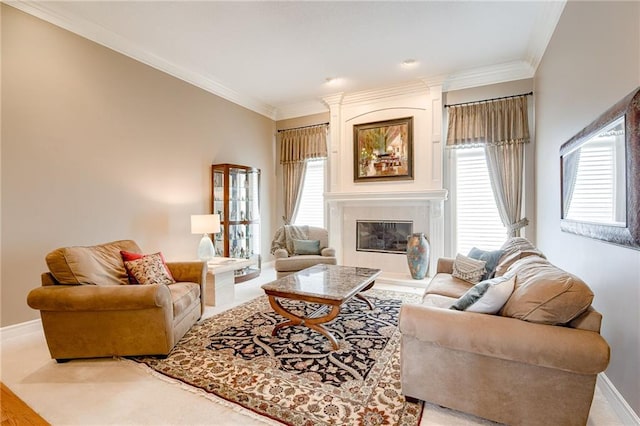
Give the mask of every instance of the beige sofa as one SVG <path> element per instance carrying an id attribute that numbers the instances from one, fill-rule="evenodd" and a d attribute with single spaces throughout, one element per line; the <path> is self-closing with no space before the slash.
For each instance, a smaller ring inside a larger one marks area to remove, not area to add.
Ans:
<path id="1" fill-rule="evenodd" d="M 324 228 L 309 226 L 286 226 L 277 230 L 272 245 L 272 252 L 275 257 L 275 263 L 274 267 L 279 278 L 312 266 L 319 264 L 328 264 L 335 265 L 337 261 L 335 254 L 335 249 L 328 247 L 328 231 Z M 318 248 L 318 252 L 313 254 L 297 254 L 292 241 L 296 237 L 303 240 L 314 241 L 319 241 Z"/>
<path id="2" fill-rule="evenodd" d="M 44 332 L 51 356 L 61 362 L 75 358 L 145 355 L 167 355 L 180 339 L 201 316 L 204 311 L 204 286 L 207 269 L 206 262 L 182 262 L 166 264 L 176 282 L 171 284 L 156 284 L 134 285 L 130 284 L 120 251 L 142 253 L 137 244 L 129 239 L 90 247 L 69 247 L 57 249 L 47 255 L 46 261 L 50 271 L 42 274 L 42 286 L 31 291 L 27 299 L 29 306 L 40 311 Z"/>
<path id="3" fill-rule="evenodd" d="M 549 263 L 536 248 L 519 246 L 500 257 L 496 275 L 515 274 L 515 288 L 504 306 L 496 315 L 454 310 L 449 307 L 473 285 L 452 276 L 454 260 L 439 259 L 436 274 L 427 288 L 422 303 L 403 306 L 400 313 L 402 393 L 407 397 L 419 399 L 495 421 L 512 425 L 586 425 L 593 397 L 597 374 L 605 370 L 609 362 L 610 348 L 600 334 L 601 315 L 590 306 L 593 295 L 583 281 Z"/>

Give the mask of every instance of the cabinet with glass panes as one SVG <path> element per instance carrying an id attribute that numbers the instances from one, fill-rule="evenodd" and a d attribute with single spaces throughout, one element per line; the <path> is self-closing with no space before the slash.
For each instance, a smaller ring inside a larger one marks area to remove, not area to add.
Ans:
<path id="1" fill-rule="evenodd" d="M 247 166 L 224 163 L 212 165 L 213 196 L 212 201 L 212 213 L 220 215 L 221 232 L 215 235 L 215 245 L 216 256 L 239 258 L 254 260 L 252 265 L 243 269 L 235 271 L 235 283 L 241 282 L 259 276 L 261 267 L 260 243 L 260 169 Z"/>

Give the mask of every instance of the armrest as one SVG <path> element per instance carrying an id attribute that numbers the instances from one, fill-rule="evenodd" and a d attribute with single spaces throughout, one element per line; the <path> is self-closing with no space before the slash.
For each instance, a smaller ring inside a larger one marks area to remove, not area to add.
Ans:
<path id="1" fill-rule="evenodd" d="M 171 308 L 172 304 L 170 291 L 166 285 L 154 284 L 150 285 L 118 285 L 106 286 L 84 285 L 57 285 L 40 287 L 32 290 L 28 295 L 27 300 L 28 304 L 31 308 L 43 311 L 105 311 L 143 309 L 159 307 L 166 307 Z"/>
<path id="2" fill-rule="evenodd" d="M 437 273 L 449 273 L 449 274 L 453 273 L 453 267 L 454 259 L 452 258 L 448 258 L 442 257 L 438 259 L 437 266 Z"/>
<path id="3" fill-rule="evenodd" d="M 274 251 L 274 255 L 276 259 L 289 257 L 288 253 L 286 249 L 277 249 Z"/>
<path id="4" fill-rule="evenodd" d="M 335 257 L 335 255 L 336 253 L 334 248 L 326 247 L 321 250 L 321 255 L 327 257 Z"/>
<path id="5" fill-rule="evenodd" d="M 565 327 L 538 324 L 507 317 L 443 309 L 421 305 L 406 304 L 401 307 L 399 327 L 402 334 L 410 335 L 419 340 L 450 349 L 518 362 L 559 369 L 582 374 L 596 374 L 603 371 L 609 363 L 610 349 L 605 340 L 596 332 Z"/>
<path id="6" fill-rule="evenodd" d="M 191 282 L 201 284 L 206 283 L 207 266 L 207 262 L 194 261 L 196 262 L 168 262 L 166 263 L 172 275 L 177 282 Z"/>

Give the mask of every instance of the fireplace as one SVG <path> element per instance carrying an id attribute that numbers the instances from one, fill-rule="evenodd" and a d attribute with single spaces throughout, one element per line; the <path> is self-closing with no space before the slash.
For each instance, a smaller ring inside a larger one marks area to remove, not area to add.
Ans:
<path id="1" fill-rule="evenodd" d="M 444 221 L 442 213 L 444 202 L 447 194 L 447 190 L 425 190 L 409 192 L 398 191 L 378 192 L 330 192 L 325 194 L 329 209 L 328 224 L 330 246 L 335 248 L 339 264 L 382 269 L 384 277 L 405 277 L 412 282 L 408 268 L 406 256 L 397 254 L 406 254 L 406 236 L 412 233 L 423 232 L 428 239 L 431 247 L 430 271 L 436 271 L 436 260 L 444 255 Z M 400 229 L 402 237 L 389 238 L 389 234 Z M 395 223 L 395 229 L 390 227 Z M 375 233 L 375 239 L 370 235 Z"/>
<path id="2" fill-rule="evenodd" d="M 412 234 L 413 230 L 413 221 L 384 221 L 356 220 L 356 250 L 360 251 L 402 254 L 406 254 L 407 240 L 408 236 Z"/>

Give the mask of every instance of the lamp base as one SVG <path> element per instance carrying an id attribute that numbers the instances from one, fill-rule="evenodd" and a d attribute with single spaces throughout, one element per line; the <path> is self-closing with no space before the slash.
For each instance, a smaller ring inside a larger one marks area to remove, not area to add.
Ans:
<path id="1" fill-rule="evenodd" d="M 204 234 L 199 244 L 198 251 L 198 258 L 203 261 L 207 261 L 215 257 L 215 252 L 213 244 L 211 239 L 208 234 Z"/>

